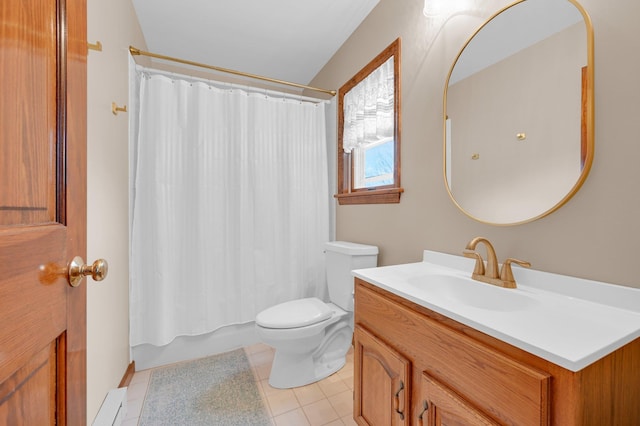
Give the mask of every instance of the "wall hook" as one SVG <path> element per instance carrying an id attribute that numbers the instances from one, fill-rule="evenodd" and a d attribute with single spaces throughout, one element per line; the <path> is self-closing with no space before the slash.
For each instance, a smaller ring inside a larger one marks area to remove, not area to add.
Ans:
<path id="1" fill-rule="evenodd" d="M 87 43 L 88 49 L 98 51 L 102 51 L 102 43 L 99 41 L 95 42 L 97 43 Z"/>
<path id="2" fill-rule="evenodd" d="M 518 133 L 516 134 L 516 138 L 519 140 L 525 140 L 526 138 L 526 133 L 522 132 L 523 133 Z"/>
<path id="3" fill-rule="evenodd" d="M 116 106 L 118 105 L 114 102 L 112 102 L 112 113 L 117 116 L 118 112 L 127 112 L 127 107 L 126 105 L 122 107 Z"/>

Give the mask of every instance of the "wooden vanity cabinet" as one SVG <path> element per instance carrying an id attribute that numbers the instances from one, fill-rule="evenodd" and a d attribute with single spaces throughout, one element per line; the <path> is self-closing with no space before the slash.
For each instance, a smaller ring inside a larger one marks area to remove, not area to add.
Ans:
<path id="1" fill-rule="evenodd" d="M 355 356 L 357 367 L 354 372 L 354 380 L 357 385 L 354 400 L 355 420 L 362 425 L 411 425 L 405 409 L 410 406 L 411 373 L 410 361 L 382 341 L 368 332 L 363 328 L 356 326 L 354 334 Z M 472 407 L 459 397 L 425 373 L 422 376 L 420 399 L 423 409 L 417 417 L 419 426 L 462 425 L 498 425 Z"/>
<path id="2" fill-rule="evenodd" d="M 640 425 L 640 338 L 578 372 L 573 372 L 356 278 L 355 299 L 354 418 L 359 425 L 385 426 L 390 425 L 448 426 L 503 425 L 549 425 L 560 426 L 583 425 Z"/>
<path id="3" fill-rule="evenodd" d="M 377 425 L 402 426 L 410 424 L 406 411 L 410 405 L 411 372 L 409 361 L 404 357 L 362 328 L 356 328 L 354 332 L 354 358 L 358 368 L 354 370 L 354 383 L 357 383 L 356 389 L 366 389 L 366 393 L 361 392 L 357 394 L 362 398 L 354 398 L 354 408 L 357 422 L 362 425 Z M 366 399 L 362 397 L 366 394 Z"/>

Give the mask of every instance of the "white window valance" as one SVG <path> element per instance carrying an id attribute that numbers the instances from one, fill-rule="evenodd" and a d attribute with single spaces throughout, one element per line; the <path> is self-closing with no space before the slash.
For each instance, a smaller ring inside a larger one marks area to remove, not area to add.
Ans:
<path id="1" fill-rule="evenodd" d="M 363 146 L 376 141 L 394 136 L 394 58 L 391 57 L 368 76 L 345 94 L 343 102 L 344 125 L 343 134 L 343 148 L 346 153 L 350 153 L 354 148 Z"/>

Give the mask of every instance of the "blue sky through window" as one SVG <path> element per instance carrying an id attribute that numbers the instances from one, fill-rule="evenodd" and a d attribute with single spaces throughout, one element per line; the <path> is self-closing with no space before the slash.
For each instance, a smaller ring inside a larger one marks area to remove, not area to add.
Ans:
<path id="1" fill-rule="evenodd" d="M 390 140 L 386 142 L 366 149 L 365 154 L 365 177 L 366 187 L 378 186 L 382 185 L 393 184 L 394 160 L 394 140 Z M 369 180 L 369 179 L 384 175 L 390 175 L 392 176 L 390 178 L 382 180 Z"/>

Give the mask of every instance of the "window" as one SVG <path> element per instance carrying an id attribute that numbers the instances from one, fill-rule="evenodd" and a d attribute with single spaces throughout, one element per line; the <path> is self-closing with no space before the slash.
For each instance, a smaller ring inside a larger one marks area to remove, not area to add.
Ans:
<path id="1" fill-rule="evenodd" d="M 340 88 L 338 96 L 338 192 L 335 196 L 340 204 L 365 204 L 398 203 L 403 189 L 400 184 L 400 39 L 397 39 L 352 78 Z"/>
<path id="2" fill-rule="evenodd" d="M 354 180 L 354 188 L 369 188 L 393 184 L 394 180 L 394 140 L 391 136 L 360 147 L 352 149 L 353 170 L 359 172 L 353 176 Z"/>

